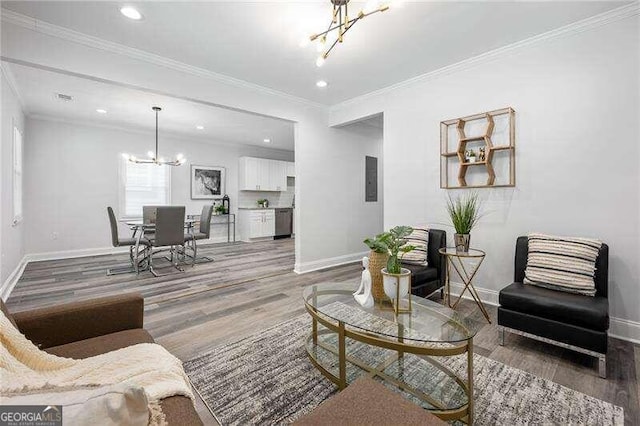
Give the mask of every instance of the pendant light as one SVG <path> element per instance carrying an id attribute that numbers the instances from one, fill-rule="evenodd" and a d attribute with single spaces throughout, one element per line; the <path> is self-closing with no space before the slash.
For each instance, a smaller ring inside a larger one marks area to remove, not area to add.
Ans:
<path id="1" fill-rule="evenodd" d="M 171 161 L 167 161 L 163 158 L 159 156 L 158 131 L 158 114 L 161 109 L 160 107 L 155 106 L 151 109 L 155 112 L 155 153 L 151 151 L 148 152 L 148 159 L 139 159 L 132 155 L 127 154 L 123 154 L 123 157 L 129 161 L 134 163 L 147 164 L 165 165 L 174 166 L 179 166 L 185 163 L 186 159 L 182 154 L 178 154 L 175 160 Z"/>

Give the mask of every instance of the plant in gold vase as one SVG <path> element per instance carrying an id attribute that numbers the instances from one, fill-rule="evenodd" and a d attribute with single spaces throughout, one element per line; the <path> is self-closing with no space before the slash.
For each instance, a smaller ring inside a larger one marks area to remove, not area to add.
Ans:
<path id="1" fill-rule="evenodd" d="M 470 238 L 470 233 L 473 228 L 481 217 L 480 212 L 481 204 L 476 193 L 471 194 L 453 199 L 449 196 L 447 203 L 447 210 L 456 233 L 454 235 L 454 243 L 457 252 L 464 253 L 469 252 Z"/>

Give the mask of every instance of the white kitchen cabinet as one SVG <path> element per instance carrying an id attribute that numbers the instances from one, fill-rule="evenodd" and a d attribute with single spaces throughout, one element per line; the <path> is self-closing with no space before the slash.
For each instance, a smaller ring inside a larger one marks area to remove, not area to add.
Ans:
<path id="1" fill-rule="evenodd" d="M 270 186 L 271 190 L 276 191 L 287 191 L 287 163 L 283 161 L 270 160 Z"/>
<path id="2" fill-rule="evenodd" d="M 288 162 L 286 163 L 287 169 L 286 176 L 289 177 L 295 177 L 295 163 L 293 162 Z"/>
<path id="3" fill-rule="evenodd" d="M 239 225 L 241 237 L 243 241 L 250 241 L 253 239 L 273 237 L 275 234 L 275 209 L 239 209 Z"/>
<path id="4" fill-rule="evenodd" d="M 241 157 L 239 161 L 239 189 L 253 191 L 287 191 L 288 162 L 251 157 Z"/>

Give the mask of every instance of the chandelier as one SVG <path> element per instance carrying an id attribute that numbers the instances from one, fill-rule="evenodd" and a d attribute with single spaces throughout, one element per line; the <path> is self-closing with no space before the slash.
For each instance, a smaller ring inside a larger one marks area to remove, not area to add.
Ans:
<path id="1" fill-rule="evenodd" d="M 151 108 L 155 113 L 155 153 L 151 151 L 148 151 L 148 159 L 139 159 L 132 155 L 127 154 L 123 154 L 123 157 L 127 160 L 134 163 L 147 164 L 165 165 L 174 166 L 179 166 L 183 164 L 186 160 L 182 154 L 178 154 L 175 160 L 171 161 L 166 161 L 163 157 L 159 157 L 158 140 L 158 114 L 161 109 L 160 107 L 155 106 Z"/>
<path id="2" fill-rule="evenodd" d="M 318 48 L 321 54 L 315 62 L 318 67 L 322 66 L 329 54 L 338 43 L 342 43 L 344 36 L 359 20 L 376 13 L 385 11 L 390 8 L 392 1 L 369 0 L 363 9 L 362 9 L 353 17 L 349 17 L 349 4 L 350 0 L 330 0 L 333 6 L 332 17 L 327 30 L 310 36 L 312 42 L 318 40 Z M 336 35 L 335 40 L 327 47 L 327 35 Z"/>

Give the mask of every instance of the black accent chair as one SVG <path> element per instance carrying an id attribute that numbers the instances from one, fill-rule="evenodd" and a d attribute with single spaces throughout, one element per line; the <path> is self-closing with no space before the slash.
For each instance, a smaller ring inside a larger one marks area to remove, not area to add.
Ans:
<path id="1" fill-rule="evenodd" d="M 446 274 L 446 261 L 443 256 L 439 252 L 439 248 L 446 248 L 446 231 L 435 229 L 430 229 L 428 240 L 428 266 L 417 265 L 402 263 L 402 267 L 409 269 L 412 273 L 411 292 L 412 294 L 426 298 L 436 291 L 444 289 Z"/>
<path id="2" fill-rule="evenodd" d="M 609 327 L 608 300 L 608 246 L 603 243 L 596 261 L 595 284 L 597 293 L 594 297 L 557 291 L 523 283 L 528 255 L 528 237 L 522 236 L 517 239 L 515 258 L 515 273 L 514 282 L 500 291 L 499 296 L 498 319 L 499 343 L 504 346 L 504 333 L 507 331 L 597 357 L 599 361 L 599 376 L 606 379 L 607 331 Z"/>

